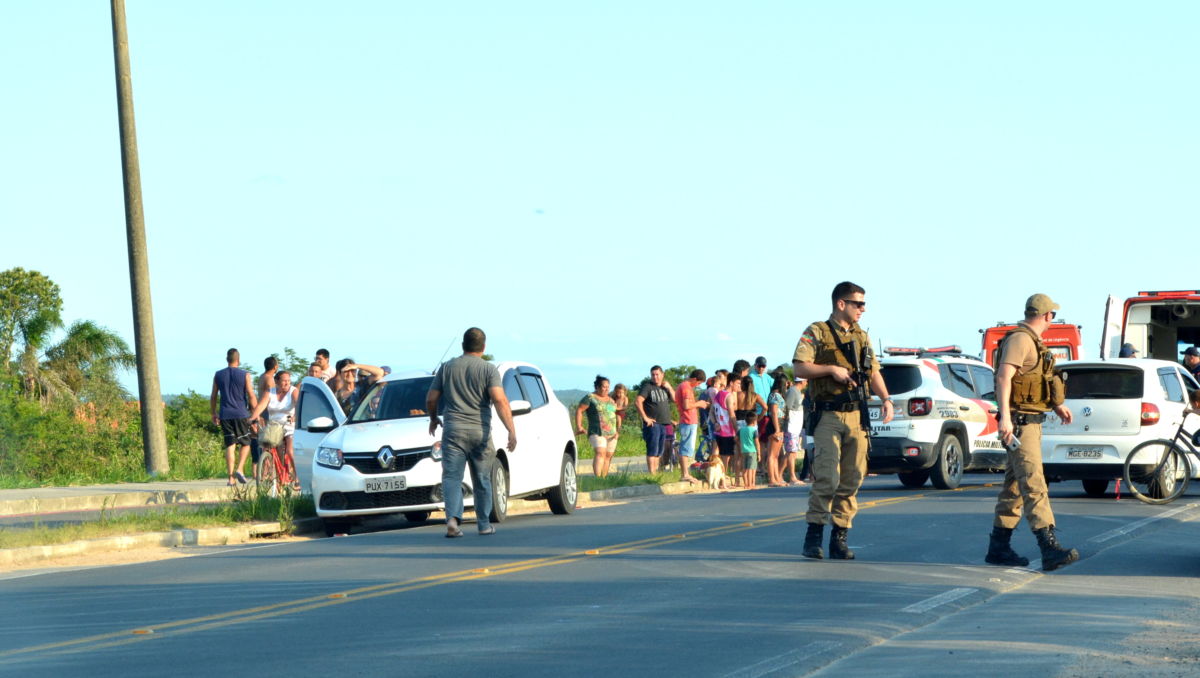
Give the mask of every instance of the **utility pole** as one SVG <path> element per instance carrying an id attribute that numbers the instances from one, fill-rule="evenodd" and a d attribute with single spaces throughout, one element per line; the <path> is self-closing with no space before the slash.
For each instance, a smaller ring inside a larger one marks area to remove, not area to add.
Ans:
<path id="1" fill-rule="evenodd" d="M 169 470 L 162 399 L 158 373 L 140 180 L 124 0 L 111 0 L 111 7 L 121 149 L 128 253 L 135 334 L 135 344 L 145 466 L 150 475 L 161 475 Z"/>

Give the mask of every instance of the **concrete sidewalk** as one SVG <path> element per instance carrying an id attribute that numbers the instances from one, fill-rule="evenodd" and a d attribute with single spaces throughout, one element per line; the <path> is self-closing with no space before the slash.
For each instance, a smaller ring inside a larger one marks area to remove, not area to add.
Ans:
<path id="1" fill-rule="evenodd" d="M 220 502 L 234 498 L 233 488 L 227 487 L 225 479 L 136 483 L 67 487 L 12 489 L 0 490 L 0 516 L 42 515 L 68 511 L 87 511 L 116 508 L 160 506 L 179 504 Z"/>

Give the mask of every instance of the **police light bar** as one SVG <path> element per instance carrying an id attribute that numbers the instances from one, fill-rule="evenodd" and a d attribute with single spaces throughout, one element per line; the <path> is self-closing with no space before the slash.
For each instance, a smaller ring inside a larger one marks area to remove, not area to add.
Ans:
<path id="1" fill-rule="evenodd" d="M 962 353 L 961 347 L 957 345 L 949 345 L 951 346 L 937 347 L 924 349 L 924 353 L 930 354 L 935 353 Z"/>
<path id="2" fill-rule="evenodd" d="M 1139 291 L 1138 296 L 1147 297 L 1175 298 L 1179 298 L 1195 296 L 1200 296 L 1200 290 L 1176 290 L 1174 291 Z"/>
<path id="3" fill-rule="evenodd" d="M 899 347 L 885 347 L 884 352 L 889 355 L 918 355 L 921 353 L 921 349 L 917 348 Z"/>

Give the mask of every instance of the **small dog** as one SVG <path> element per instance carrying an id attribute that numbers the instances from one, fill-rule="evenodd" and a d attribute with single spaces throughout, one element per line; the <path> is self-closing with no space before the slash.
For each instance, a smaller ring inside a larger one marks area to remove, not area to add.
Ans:
<path id="1" fill-rule="evenodd" d="M 713 455 L 707 464 L 706 471 L 706 483 L 710 489 L 728 489 L 728 480 L 725 473 L 725 469 L 718 455 Z"/>

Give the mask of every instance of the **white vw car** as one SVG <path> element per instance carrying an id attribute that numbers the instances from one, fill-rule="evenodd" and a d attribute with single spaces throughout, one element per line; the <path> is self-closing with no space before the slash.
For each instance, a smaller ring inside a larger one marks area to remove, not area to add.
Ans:
<path id="1" fill-rule="evenodd" d="M 1133 448 L 1147 440 L 1173 437 L 1187 403 L 1187 392 L 1200 386 L 1179 364 L 1169 361 L 1151 359 L 1116 358 L 1105 360 L 1068 361 L 1059 364 L 1065 378 L 1066 392 L 1065 405 L 1072 411 L 1073 421 L 1068 426 L 1050 412 L 1043 427 L 1042 451 L 1044 472 L 1048 480 L 1081 480 L 1085 492 L 1091 496 L 1104 496 L 1111 481 L 1122 477 L 1124 461 Z M 1199 424 L 1194 416 L 1188 420 L 1190 427 Z"/>
<path id="2" fill-rule="evenodd" d="M 440 432 L 432 438 L 428 432 L 429 416 L 424 407 L 433 375 L 426 371 L 389 374 L 373 386 L 347 419 L 322 380 L 306 376 L 301 383 L 294 444 L 297 471 L 304 493 L 311 493 L 328 535 L 347 531 L 357 517 L 401 512 L 412 522 L 426 521 L 431 511 L 444 509 L 441 475 Z M 566 408 L 559 402 L 539 369 L 527 363 L 503 362 L 497 364 L 517 429 L 518 447 L 511 453 L 506 450 L 507 432 L 493 411 L 492 437 L 498 452 L 491 474 L 494 498 L 491 520 L 499 523 L 506 517 L 509 498 L 523 497 L 546 498 L 553 513 L 566 514 L 574 511 L 577 494 L 575 467 L 577 454 Z M 465 506 L 474 506 L 469 472 L 464 475 Z"/>

